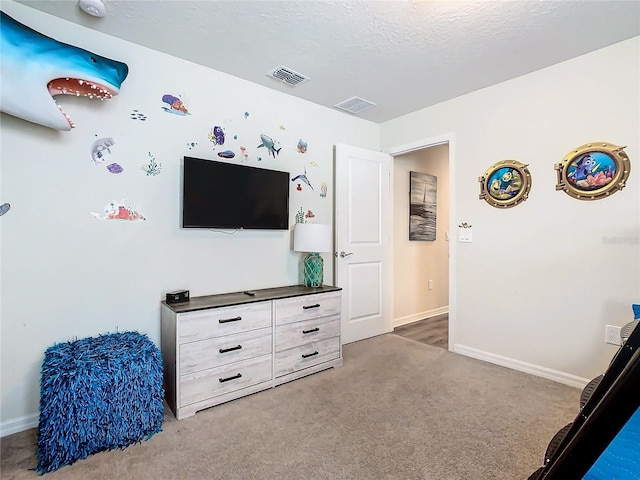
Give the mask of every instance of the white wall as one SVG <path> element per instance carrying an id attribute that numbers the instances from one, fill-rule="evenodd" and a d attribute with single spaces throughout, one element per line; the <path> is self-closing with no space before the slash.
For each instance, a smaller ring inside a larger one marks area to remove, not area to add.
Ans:
<path id="1" fill-rule="evenodd" d="M 394 299 L 394 327 L 432 316 L 447 312 L 449 296 L 449 243 L 446 239 L 446 234 L 449 229 L 449 149 L 447 143 L 401 155 L 395 156 L 393 161 L 394 169 L 393 207 L 394 211 L 393 240 L 393 252 L 394 273 L 393 277 Z M 437 179 L 436 241 L 409 241 L 409 206 L 410 176 L 411 171 L 434 175 Z M 432 289 L 428 288 L 429 280 L 432 280 Z"/>
<path id="2" fill-rule="evenodd" d="M 317 222 L 333 222 L 333 144 L 342 143 L 378 150 L 380 126 L 166 55 L 110 37 L 11 2 L 3 2 L 3 10 L 17 20 L 55 39 L 128 64 L 130 71 L 119 95 L 107 103 L 72 97 L 56 98 L 77 125 L 71 132 L 58 132 L 2 114 L 0 203 L 9 202 L 13 207 L 1 220 L 1 291 L 2 365 L 1 422 L 3 435 L 34 425 L 38 408 L 40 371 L 44 350 L 55 343 L 114 331 L 135 330 L 148 334 L 159 346 L 160 318 L 159 305 L 166 291 L 188 288 L 192 296 L 294 284 L 299 283 L 300 254 L 291 251 L 290 231 L 242 231 L 234 233 L 180 229 L 181 159 L 185 155 L 219 160 L 216 153 L 227 148 L 236 152 L 233 162 L 292 172 L 292 177 L 306 170 L 315 190 L 291 188 L 290 207 L 291 224 L 299 207 L 313 211 Z M 106 203 L 125 199 L 146 217 L 146 221 L 98 220 L 90 212 L 102 213 Z M 105 164 L 94 165 L 90 153 L 91 142 L 100 137 L 113 137 L 115 141 L 106 163 L 117 162 L 125 169 L 120 175 L 107 172 Z M 192 115 L 181 117 L 163 112 L 161 98 L 165 93 L 180 94 Z M 283 145 L 280 154 L 272 159 L 260 145 L 260 133 L 268 134 Z M 216 150 L 206 136 L 215 124 L 226 128 L 227 142 Z M 140 166 L 147 163 L 150 151 L 163 166 L 159 176 L 147 176 Z M 326 256 L 325 282 L 330 283 L 333 274 L 331 256 Z M 295 150 L 300 137 L 308 142 L 308 152 L 301 154 Z M 133 109 L 147 116 L 147 121 L 131 120 Z M 326 199 L 319 196 L 321 183 L 329 185 Z M 242 157 L 239 147 L 245 145 L 249 158 Z"/>
<path id="3" fill-rule="evenodd" d="M 603 372 L 617 348 L 604 343 L 605 324 L 623 325 L 632 320 L 631 305 L 640 299 L 640 36 L 560 64 L 413 113 L 382 124 L 382 148 L 386 150 L 453 131 L 456 138 L 453 158 L 455 225 L 465 222 L 473 225 L 473 243 L 457 244 L 455 273 L 455 351 L 501 363 L 577 385 Z M 625 146 L 633 167 L 626 187 L 607 199 L 582 202 L 554 189 L 557 181 L 553 165 L 578 146 L 599 140 Z M 495 161 L 512 158 L 529 165 L 533 181 L 529 199 L 517 207 L 500 210 L 479 199 L 478 179 Z"/>

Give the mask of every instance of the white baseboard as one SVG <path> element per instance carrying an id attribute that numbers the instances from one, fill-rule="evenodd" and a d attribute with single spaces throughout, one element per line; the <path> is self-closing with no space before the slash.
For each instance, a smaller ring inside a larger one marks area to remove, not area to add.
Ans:
<path id="1" fill-rule="evenodd" d="M 5 422 L 0 423 L 0 437 L 4 437 L 12 434 L 21 432 L 29 429 L 38 427 L 39 419 L 39 415 L 37 414 L 30 415 L 9 420 Z"/>
<path id="2" fill-rule="evenodd" d="M 393 328 L 394 328 L 411 323 L 424 319 L 448 313 L 450 308 L 447 306 L 442 307 L 414 314 L 407 316 L 394 319 L 393 324 Z"/>
<path id="3" fill-rule="evenodd" d="M 573 387 L 583 389 L 590 380 L 570 374 L 506 357 L 487 352 L 463 345 L 455 344 L 452 350 L 455 353 L 470 357 L 512 369 L 544 378 Z"/>

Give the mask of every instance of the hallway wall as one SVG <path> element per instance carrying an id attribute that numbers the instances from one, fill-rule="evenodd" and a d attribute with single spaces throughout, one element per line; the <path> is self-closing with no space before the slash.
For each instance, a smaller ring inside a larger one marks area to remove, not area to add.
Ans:
<path id="1" fill-rule="evenodd" d="M 449 285 L 449 243 L 446 237 L 449 230 L 449 148 L 447 144 L 443 144 L 394 157 L 394 174 L 393 203 L 394 213 L 393 236 L 394 275 L 393 282 L 394 288 L 393 325 L 398 326 L 448 311 Z M 409 208 L 410 174 L 411 170 L 437 176 L 436 241 L 409 241 Z M 432 279 L 432 289 L 427 288 Z"/>

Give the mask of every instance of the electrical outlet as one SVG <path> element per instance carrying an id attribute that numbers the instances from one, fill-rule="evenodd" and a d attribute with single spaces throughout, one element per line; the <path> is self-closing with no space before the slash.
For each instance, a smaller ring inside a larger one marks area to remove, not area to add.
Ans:
<path id="1" fill-rule="evenodd" d="M 621 327 L 609 325 L 606 325 L 605 332 L 605 342 L 610 344 L 617 345 L 621 345 Z"/>
<path id="2" fill-rule="evenodd" d="M 433 281 L 434 280 L 430 279 L 428 281 L 428 290 L 432 290 L 433 288 Z"/>

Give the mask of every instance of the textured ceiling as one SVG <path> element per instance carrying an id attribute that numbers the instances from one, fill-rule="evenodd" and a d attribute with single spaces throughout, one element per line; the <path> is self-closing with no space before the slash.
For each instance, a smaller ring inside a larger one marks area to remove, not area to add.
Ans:
<path id="1" fill-rule="evenodd" d="M 640 0 L 524 1 L 487 0 L 483 1 L 310 1 L 166 1 L 105 0 L 107 15 L 99 20 L 80 11 L 75 0 L 18 0 L 23 4 L 111 35 L 178 57 L 329 107 L 357 95 L 378 105 L 362 112 L 357 116 L 379 123 L 478 89 L 510 79 L 615 43 L 640 35 Z M 312 79 L 294 88 L 269 77 L 267 73 L 281 64 Z"/>

